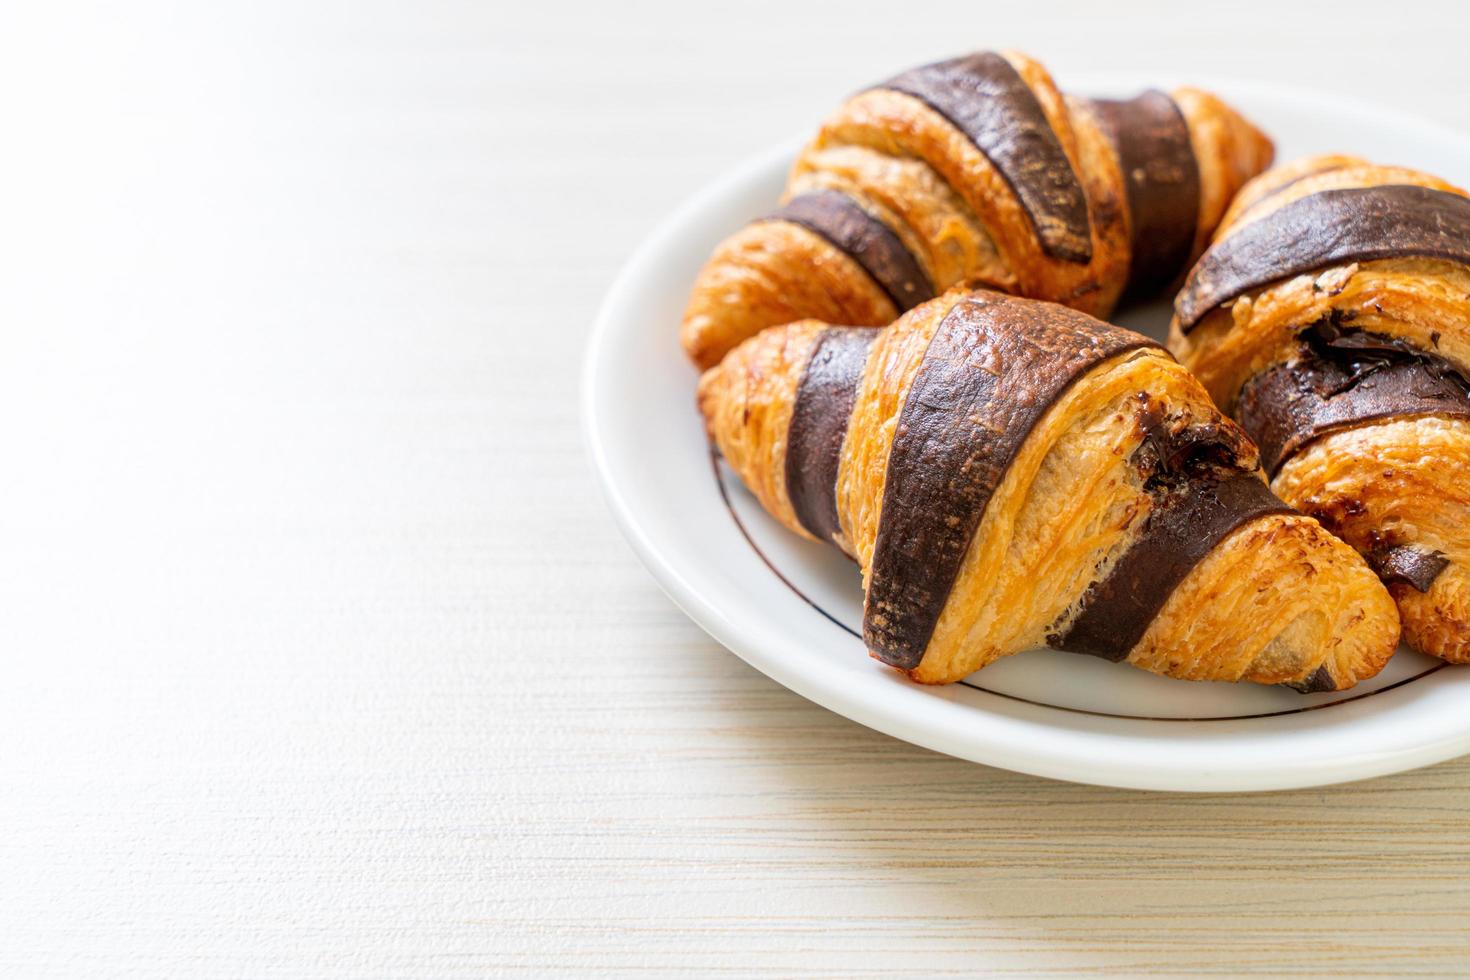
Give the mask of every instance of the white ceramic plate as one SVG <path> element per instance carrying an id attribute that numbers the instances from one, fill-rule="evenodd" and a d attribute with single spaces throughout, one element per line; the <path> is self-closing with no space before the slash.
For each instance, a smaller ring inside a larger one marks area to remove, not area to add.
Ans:
<path id="1" fill-rule="evenodd" d="M 797 539 L 771 520 L 726 468 L 713 462 L 693 403 L 696 374 L 678 348 L 677 329 L 689 286 L 716 242 L 775 205 L 797 143 L 767 153 L 712 184 L 668 219 L 629 261 L 607 298 L 592 333 L 584 377 L 584 426 L 596 470 L 621 529 L 671 597 L 716 639 L 775 680 L 817 703 L 880 731 L 955 756 L 1032 774 L 1098 784 L 1168 790 L 1258 790 L 1326 784 L 1404 770 L 1470 752 L 1470 673 L 1402 649 L 1381 676 L 1348 692 L 1307 696 L 1260 686 L 1180 682 L 1087 657 L 1040 650 L 1005 659 L 953 686 L 921 687 L 869 658 L 860 640 L 861 588 L 857 573 L 833 550 Z M 1279 162 L 1314 152 L 1347 152 L 1429 170 L 1462 185 L 1470 183 L 1470 139 L 1390 110 L 1227 81 L 1193 80 L 1223 95 L 1276 138 Z M 1070 91 L 1123 96 L 1172 80 L 1106 76 L 1060 80 Z M 1167 305 L 1120 314 L 1119 323 L 1162 337 Z"/>

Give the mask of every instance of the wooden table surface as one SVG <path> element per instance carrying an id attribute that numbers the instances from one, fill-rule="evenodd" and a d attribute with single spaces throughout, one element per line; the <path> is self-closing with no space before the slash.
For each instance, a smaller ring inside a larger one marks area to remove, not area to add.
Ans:
<path id="1" fill-rule="evenodd" d="M 861 728 L 782 689 L 718 647 L 666 600 L 620 539 L 596 492 L 576 427 L 579 359 L 592 313 L 623 258 L 667 211 L 734 161 L 806 129 L 849 91 L 904 66 L 978 46 L 1019 46 L 1045 59 L 1059 76 L 1114 67 L 1234 75 L 1330 89 L 1470 129 L 1464 4 L 1244 3 L 1192 11 L 1175 4 L 796 4 L 279 3 L 34 6 L 8 13 L 0 44 L 6 152 L 0 154 L 0 449 L 0 976 L 344 977 L 599 973 L 1458 974 L 1470 972 L 1470 761 L 1333 789 L 1248 796 L 1173 796 L 1065 785 L 951 760 Z"/>

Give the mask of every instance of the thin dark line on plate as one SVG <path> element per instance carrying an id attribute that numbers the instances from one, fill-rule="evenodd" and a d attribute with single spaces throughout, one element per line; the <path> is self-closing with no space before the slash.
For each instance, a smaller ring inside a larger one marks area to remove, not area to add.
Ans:
<path id="1" fill-rule="evenodd" d="M 1052 704 L 985 688 L 968 680 L 961 680 L 956 683 L 973 690 L 1020 703 L 1088 716 L 1119 719 L 1167 722 L 1203 722 L 1249 720 L 1298 714 L 1358 701 L 1397 689 L 1435 673 L 1448 665 L 1442 661 L 1415 675 L 1378 689 L 1324 703 L 1266 712 L 1224 716 L 1165 717 L 1112 713 Z M 773 574 L 798 597 L 840 629 L 860 640 L 861 635 L 809 597 L 778 569 L 756 542 L 734 508 L 720 466 L 718 449 L 710 445 L 710 458 L 714 479 L 722 500 L 733 522 L 751 548 Z"/>
<path id="2" fill-rule="evenodd" d="M 1099 717 L 1168 722 L 1195 722 L 1249 720 L 1297 714 L 1335 706 L 1361 700 L 1399 688 L 1445 668 L 1448 664 L 1441 662 L 1430 667 L 1419 674 L 1403 679 L 1375 690 L 1361 693 L 1325 703 L 1259 713 L 1223 716 L 1168 717 L 1109 713 L 1056 705 L 983 688 L 963 679 L 957 683 L 975 690 L 1011 700 L 1033 705 Z"/>
<path id="3" fill-rule="evenodd" d="M 848 626 L 809 597 L 783 574 L 756 543 L 734 509 L 719 466 L 720 458 L 717 450 L 711 445 L 710 458 L 716 483 L 725 506 L 736 526 L 752 549 L 774 575 L 796 595 L 835 625 L 857 639 L 861 639 L 861 634 Z"/>

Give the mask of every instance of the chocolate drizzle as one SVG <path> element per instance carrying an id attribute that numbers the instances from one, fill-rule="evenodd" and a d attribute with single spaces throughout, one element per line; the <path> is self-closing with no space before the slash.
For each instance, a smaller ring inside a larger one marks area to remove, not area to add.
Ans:
<path id="1" fill-rule="evenodd" d="M 1300 684 L 1290 684 L 1286 685 L 1304 694 L 1333 692 L 1339 689 L 1327 665 L 1323 664 Z"/>
<path id="2" fill-rule="evenodd" d="M 1144 337 L 1059 306 L 988 294 L 958 302 L 938 325 L 902 407 L 890 453 L 864 614 L 864 641 L 876 657 L 892 665 L 910 670 L 920 663 L 988 503 L 1037 421 L 1076 380 L 1105 360 L 1129 350 L 1155 345 Z"/>
<path id="3" fill-rule="evenodd" d="M 934 297 L 934 288 L 927 275 L 909 250 L 892 230 L 857 204 L 848 194 L 832 189 L 823 189 L 798 195 L 760 220 L 789 222 L 801 226 L 823 238 L 857 262 L 891 299 L 901 313 Z"/>
<path id="4" fill-rule="evenodd" d="M 828 327 L 819 335 L 799 383 L 787 435 L 785 475 L 788 495 L 800 525 L 821 540 L 834 544 L 841 534 L 835 493 L 842 448 L 856 394 L 865 368 L 867 355 L 879 328 Z"/>
<path id="5" fill-rule="evenodd" d="M 1209 311 L 1229 303 L 1250 290 L 1333 264 L 1407 257 L 1438 258 L 1470 264 L 1470 200 L 1455 194 L 1412 185 L 1384 185 L 1367 188 L 1326 190 L 1295 200 L 1237 229 L 1210 248 L 1192 270 L 1174 304 L 1180 328 L 1187 335 Z"/>
<path id="6" fill-rule="evenodd" d="M 1197 563 L 1232 532 L 1260 516 L 1293 511 L 1273 494 L 1250 465 L 1249 449 L 1243 434 L 1230 422 L 1187 425 L 1169 424 L 1146 402 L 1139 418 L 1146 434 L 1132 460 L 1146 474 L 1144 486 L 1154 501 L 1139 536 L 1102 579 L 1091 584 L 1081 600 L 1081 608 L 1065 631 L 1048 636 L 1048 645 L 1057 649 L 1092 655 L 1116 662 L 1127 658 L 1171 595 Z"/>
<path id="7" fill-rule="evenodd" d="M 1433 582 L 1451 563 L 1441 552 L 1432 552 L 1406 545 L 1380 546 L 1369 551 L 1365 556 L 1372 568 L 1386 584 L 1403 584 L 1411 586 L 1421 593 L 1427 593 Z"/>
<path id="8" fill-rule="evenodd" d="M 1274 476 L 1283 464 L 1321 436 L 1376 420 L 1425 415 L 1470 419 L 1470 381 L 1445 358 L 1416 347 L 1403 339 L 1343 326 L 1343 314 L 1335 313 L 1305 328 L 1299 336 L 1300 346 L 1295 358 L 1272 366 L 1252 377 L 1242 389 L 1239 407 L 1240 422 L 1260 446 L 1264 466 Z M 1364 556 L 1386 584 L 1406 584 L 1424 593 L 1450 562 L 1441 554 L 1387 539 L 1373 531 Z M 1359 501 L 1341 499 L 1309 509 L 1332 532 L 1341 535 L 1343 520 L 1365 515 Z"/>
<path id="9" fill-rule="evenodd" d="M 994 52 L 983 52 L 914 69 L 883 83 L 880 88 L 901 92 L 921 100 L 952 123 L 988 158 L 1012 189 L 1031 220 L 1046 254 L 1071 262 L 1086 263 L 1092 258 L 1091 229 L 1086 194 L 1038 99 L 1008 60 Z"/>
<path id="10" fill-rule="evenodd" d="M 1117 151 L 1123 175 L 1131 217 L 1131 261 L 1124 299 L 1135 300 L 1155 295 L 1182 273 L 1191 256 L 1197 229 L 1201 187 L 1199 168 L 1190 139 L 1189 127 L 1174 100 L 1164 93 L 1153 89 L 1127 101 L 1097 100 L 1093 104 Z"/>
<path id="11" fill-rule="evenodd" d="M 1470 418 L 1470 382 L 1445 359 L 1398 339 L 1342 326 L 1339 316 L 1326 318 L 1302 331 L 1300 352 L 1294 359 L 1274 365 L 1252 377 L 1242 389 L 1239 406 L 1240 422 L 1260 447 L 1264 467 L 1273 476 L 1289 458 L 1323 435 L 1371 421 L 1401 416 L 1430 415 Z"/>

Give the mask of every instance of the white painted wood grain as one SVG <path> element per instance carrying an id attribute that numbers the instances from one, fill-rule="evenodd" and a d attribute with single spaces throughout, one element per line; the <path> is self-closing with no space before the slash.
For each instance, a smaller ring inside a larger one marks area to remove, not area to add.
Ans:
<path id="1" fill-rule="evenodd" d="M 843 94 L 898 67 L 976 45 L 1022 46 L 1066 74 L 1122 64 L 1328 86 L 1470 128 L 1462 4 L 1239 4 L 1207 10 L 1166 3 L 735 5 L 278 3 L 13 9 L 0 33 L 0 337 L 0 975 L 275 977 L 600 973 L 1463 974 L 1470 966 L 1469 762 L 1336 789 L 1255 796 L 1186 798 L 1062 785 L 961 763 L 874 734 L 796 698 L 721 651 L 666 601 L 620 542 L 592 488 L 576 430 L 576 368 L 590 315 L 625 253 L 683 196 L 738 158 L 804 129 Z"/>

